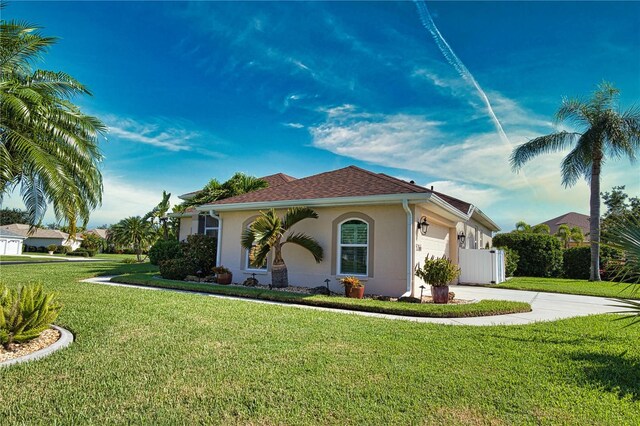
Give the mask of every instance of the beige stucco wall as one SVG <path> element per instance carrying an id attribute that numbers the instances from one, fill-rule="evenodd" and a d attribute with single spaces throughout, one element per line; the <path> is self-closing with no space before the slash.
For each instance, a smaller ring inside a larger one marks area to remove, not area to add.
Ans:
<path id="1" fill-rule="evenodd" d="M 337 234 L 333 232 L 334 221 L 342 216 L 351 213 L 368 215 L 373 221 L 373 226 L 370 230 L 370 245 L 369 252 L 372 257 L 371 266 L 368 277 L 363 278 L 366 282 L 366 292 L 394 296 L 404 293 L 406 289 L 406 215 L 401 205 L 393 205 L 313 208 L 319 215 L 319 219 L 307 219 L 297 224 L 293 230 L 306 233 L 316 239 L 324 250 L 324 259 L 319 265 L 307 251 L 293 244 L 286 245 L 283 249 L 283 256 L 288 268 L 290 285 L 295 285 L 312 287 L 324 285 L 324 279 L 330 279 L 330 286 L 333 291 L 342 291 L 335 270 L 337 260 L 331 253 L 337 250 Z M 223 222 L 221 234 L 222 242 L 221 263 L 232 271 L 234 282 L 242 282 L 252 274 L 243 268 L 245 251 L 241 247 L 240 241 L 243 225 L 252 217 L 256 215 L 258 211 L 243 211 L 239 212 L 219 212 Z M 255 273 L 261 284 L 270 283 L 270 273 Z"/>
<path id="2" fill-rule="evenodd" d="M 458 223 L 457 228 L 457 232 L 463 231 L 466 236 L 465 244 L 463 248 L 476 249 L 485 249 L 487 242 L 491 248 L 492 244 L 492 232 L 472 218 L 467 221 Z"/>
<path id="3" fill-rule="evenodd" d="M 52 244 L 69 246 L 73 250 L 75 250 L 81 246 L 81 240 L 64 240 L 61 238 L 37 238 L 29 237 L 24 241 L 24 245 L 30 246 L 41 247 L 46 247 Z"/>
<path id="4" fill-rule="evenodd" d="M 198 227 L 198 215 L 194 215 L 189 217 L 180 217 L 179 241 L 183 241 L 190 235 L 197 233 Z"/>

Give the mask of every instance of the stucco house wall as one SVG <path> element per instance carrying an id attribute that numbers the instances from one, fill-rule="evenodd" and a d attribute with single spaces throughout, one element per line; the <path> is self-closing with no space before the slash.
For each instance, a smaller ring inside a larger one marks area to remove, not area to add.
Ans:
<path id="1" fill-rule="evenodd" d="M 294 231 L 303 232 L 315 238 L 324 249 L 324 260 L 318 264 L 309 252 L 291 243 L 283 247 L 283 257 L 287 265 L 290 285 L 296 285 L 312 287 L 325 285 L 324 281 L 330 278 L 330 288 L 334 291 L 342 291 L 338 279 L 345 275 L 338 275 L 337 270 L 338 224 L 351 218 L 357 218 L 369 222 L 369 261 L 368 276 L 360 278 L 366 283 L 367 293 L 397 296 L 406 290 L 406 215 L 401 205 L 384 205 L 378 206 L 320 207 L 314 209 L 319 215 L 319 219 L 307 219 L 295 225 Z M 250 271 L 245 264 L 245 251 L 241 246 L 241 235 L 243 230 L 259 212 L 255 211 L 220 212 L 222 220 L 221 264 L 230 269 L 234 276 L 234 282 L 242 282 L 254 273 L 261 284 L 268 284 L 272 281 L 269 273 Z M 277 212 L 282 216 L 284 209 Z"/>
<path id="2" fill-rule="evenodd" d="M 79 240 L 73 241 L 69 239 L 57 238 L 37 238 L 29 237 L 24 241 L 24 245 L 30 246 L 41 247 L 46 247 L 51 244 L 69 246 L 71 250 L 75 250 L 80 247 L 81 241 Z"/>

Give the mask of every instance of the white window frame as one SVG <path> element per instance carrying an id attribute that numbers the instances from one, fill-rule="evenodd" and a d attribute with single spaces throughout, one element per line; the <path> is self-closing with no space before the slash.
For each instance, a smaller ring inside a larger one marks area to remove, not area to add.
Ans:
<path id="1" fill-rule="evenodd" d="M 207 231 L 210 230 L 214 230 L 218 231 L 216 237 L 217 238 L 219 238 L 219 220 L 208 214 L 204 214 L 206 215 L 203 215 L 205 219 L 203 233 L 203 235 L 207 235 Z M 212 219 L 217 220 L 218 225 L 214 227 L 207 227 L 207 217 L 211 217 Z"/>
<path id="2" fill-rule="evenodd" d="M 370 228 L 369 223 L 361 218 L 353 217 L 340 222 L 337 227 L 337 271 L 337 275 L 345 276 L 368 277 L 369 271 L 370 240 L 369 232 Z M 345 273 L 341 270 L 342 266 L 342 247 L 366 247 L 366 261 L 365 265 L 366 269 L 364 274 Z M 367 236 L 367 244 L 342 244 L 341 239 L 341 228 L 345 223 L 354 220 L 366 224 Z"/>

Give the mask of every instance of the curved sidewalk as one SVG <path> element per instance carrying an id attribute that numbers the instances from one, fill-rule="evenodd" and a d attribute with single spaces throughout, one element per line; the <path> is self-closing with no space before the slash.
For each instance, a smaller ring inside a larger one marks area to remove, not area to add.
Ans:
<path id="1" fill-rule="evenodd" d="M 459 325 L 491 326 L 496 325 L 520 325 L 543 321 L 551 321 L 573 317 L 616 312 L 625 309 L 612 306 L 616 302 L 606 298 L 587 296 L 500 289 L 494 288 L 458 286 L 451 286 L 451 291 L 455 292 L 457 298 L 471 300 L 479 300 L 486 299 L 520 301 L 529 303 L 532 308 L 532 312 L 491 316 L 460 318 L 443 318 L 413 317 L 365 312 L 331 308 L 318 307 L 244 298 L 191 291 L 159 288 L 111 282 L 112 276 L 102 276 L 83 280 L 81 282 L 142 289 L 149 290 L 177 292 L 195 294 L 211 297 L 257 303 L 277 305 L 305 309 L 310 309 L 388 319 L 414 321 L 414 322 Z"/>

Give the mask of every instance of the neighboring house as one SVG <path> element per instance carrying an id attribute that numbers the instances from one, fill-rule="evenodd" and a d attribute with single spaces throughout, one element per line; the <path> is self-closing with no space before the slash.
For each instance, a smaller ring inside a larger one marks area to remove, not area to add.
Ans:
<path id="1" fill-rule="evenodd" d="M 4 229 L 0 229 L 0 255 L 21 255 L 23 248 L 23 243 L 26 237 L 11 231 Z"/>
<path id="2" fill-rule="evenodd" d="M 94 229 L 86 231 L 86 233 L 96 235 L 102 239 L 105 240 L 107 239 L 107 234 L 108 230 L 106 229 L 101 229 L 98 228 Z"/>
<path id="3" fill-rule="evenodd" d="M 41 247 L 46 247 L 51 244 L 69 246 L 71 250 L 75 250 L 80 247 L 82 238 L 78 233 L 75 239 L 71 239 L 68 233 L 58 230 L 53 230 L 49 229 L 37 228 L 31 233 L 29 231 L 31 225 L 25 224 L 11 224 L 9 225 L 0 226 L 0 229 L 6 230 L 19 235 L 25 237 L 23 244 L 24 246 Z"/>
<path id="4" fill-rule="evenodd" d="M 294 245 L 285 245 L 283 255 L 289 271 L 289 280 L 292 284 L 311 287 L 324 285 L 325 279 L 330 279 L 332 287 L 336 291 L 337 280 L 346 276 L 358 276 L 366 283 L 367 293 L 397 296 L 404 294 L 419 294 L 422 281 L 414 276 L 414 268 L 420 266 L 426 256 L 446 256 L 458 263 L 458 248 L 482 248 L 491 244 L 493 233 L 500 228 L 479 209 L 468 203 L 435 191 L 380 173 L 375 173 L 353 166 L 300 179 L 291 179 L 263 189 L 194 208 L 204 216 L 204 226 L 194 226 L 193 216 L 183 216 L 181 220 L 180 239 L 192 233 L 203 233 L 218 236 L 217 264 L 226 266 L 232 271 L 238 283 L 254 273 L 261 283 L 270 283 L 270 258 L 264 268 L 252 268 L 248 261 L 248 251 L 241 247 L 241 234 L 263 210 L 274 208 L 280 213 L 293 206 L 306 206 L 314 209 L 320 218 L 304 220 L 294 227 L 294 231 L 304 232 L 318 241 L 324 250 L 324 260 L 318 265 L 307 251 Z M 429 223 L 425 233 L 419 228 L 423 220 Z"/>
<path id="5" fill-rule="evenodd" d="M 541 224 L 548 225 L 550 229 L 550 234 L 555 234 L 561 225 L 566 225 L 570 228 L 577 227 L 581 229 L 584 236 L 585 242 L 589 242 L 590 226 L 590 216 L 574 212 L 570 212 L 557 217 L 541 223 Z"/>

